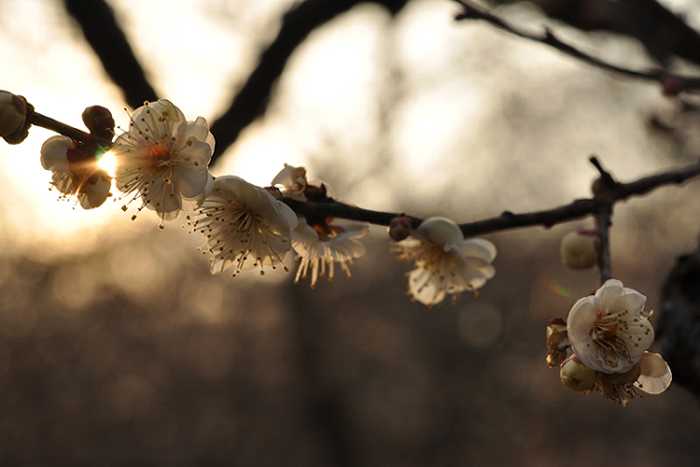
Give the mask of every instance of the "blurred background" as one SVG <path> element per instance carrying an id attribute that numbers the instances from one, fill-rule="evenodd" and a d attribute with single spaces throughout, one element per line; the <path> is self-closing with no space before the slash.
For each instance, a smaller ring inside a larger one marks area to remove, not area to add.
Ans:
<path id="1" fill-rule="evenodd" d="M 497 275 L 476 297 L 467 293 L 455 304 L 429 309 L 406 298 L 406 265 L 393 260 L 384 228 L 375 228 L 363 241 L 369 252 L 352 267 L 353 277 L 293 285 L 295 266 L 289 255 L 290 273 L 212 276 L 198 248 L 203 242 L 174 220 L 159 232 L 157 216 L 145 211 L 134 221 L 112 200 L 92 212 L 58 198 L 38 160 L 41 145 L 52 133 L 35 127 L 22 145 L 0 147 L 0 466 L 82 465 L 401 466 L 490 465 L 552 466 L 697 465 L 698 401 L 676 383 L 663 395 L 634 400 L 624 409 L 595 394 L 585 396 L 566 389 L 545 362 L 545 330 L 550 318 L 565 315 L 576 300 L 598 288 L 596 272 L 567 270 L 558 262 L 559 239 L 571 229 L 592 227 L 592 220 L 488 235 L 498 247 Z M 587 160 L 594 153 L 621 182 L 695 161 L 700 153 L 700 121 L 693 100 L 664 97 L 658 84 L 621 78 L 586 65 L 545 46 L 510 36 L 478 21 L 453 21 L 461 7 L 448 0 L 375 1 L 287 0 L 112 0 L 106 1 L 0 0 L 0 88 L 25 96 L 39 112 L 80 128 L 83 107 L 99 104 L 111 109 L 118 124 L 127 127 L 127 111 L 147 99 L 169 98 L 191 119 L 206 116 L 218 141 L 214 175 L 233 174 L 266 186 L 284 163 L 306 166 L 309 176 L 329 182 L 338 199 L 373 209 L 473 221 L 502 213 L 547 209 L 588 196 L 597 173 Z M 545 24 L 581 49 L 619 65 L 639 69 L 658 67 L 700 75 L 696 59 L 675 46 L 694 40 L 693 34 L 645 34 L 656 28 L 677 33 L 683 25 L 654 23 L 665 16 L 648 12 L 661 5 L 683 16 L 687 25 L 700 28 L 700 6 L 692 0 L 491 2 L 500 17 L 536 32 Z M 612 233 L 613 275 L 648 296 L 648 309 L 660 309 L 661 287 L 678 256 L 696 249 L 700 228 L 700 186 L 692 181 L 616 205 Z M 627 4 L 637 16 L 609 8 Z"/>

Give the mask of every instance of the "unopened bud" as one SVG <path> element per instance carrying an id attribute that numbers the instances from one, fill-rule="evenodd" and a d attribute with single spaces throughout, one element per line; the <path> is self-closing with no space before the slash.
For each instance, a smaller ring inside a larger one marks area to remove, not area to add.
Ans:
<path id="1" fill-rule="evenodd" d="M 595 371 L 586 366 L 574 355 L 563 363 L 560 372 L 560 377 L 565 386 L 576 391 L 587 391 L 593 389 L 594 386 L 598 377 Z"/>
<path id="2" fill-rule="evenodd" d="M 14 142 L 22 131 L 25 124 L 27 105 L 23 98 L 6 91 L 0 91 L 0 135 L 11 144 L 17 144 Z M 21 142 L 22 138 L 17 142 Z"/>
<path id="3" fill-rule="evenodd" d="M 389 236 L 393 241 L 398 242 L 405 239 L 410 235 L 411 231 L 411 219 L 406 216 L 397 216 L 390 220 L 389 229 Z"/>
<path id="4" fill-rule="evenodd" d="M 598 255 L 598 251 L 600 240 L 595 232 L 582 230 L 578 230 L 565 235 L 561 241 L 560 250 L 561 260 L 564 265 L 572 269 L 586 269 L 592 267 L 596 262 Z"/>
<path id="5" fill-rule="evenodd" d="M 591 186 L 591 190 L 594 196 L 598 196 L 602 194 L 605 188 L 603 179 L 601 177 L 597 177 L 593 182 Z"/>
<path id="6" fill-rule="evenodd" d="M 673 97 L 677 96 L 684 91 L 685 87 L 685 83 L 678 77 L 670 74 L 666 74 L 660 78 L 660 83 L 662 87 L 662 91 L 665 96 L 669 97 Z"/>
<path id="7" fill-rule="evenodd" d="M 281 190 L 276 187 L 272 186 L 269 186 L 264 188 L 267 192 L 271 194 L 276 200 L 282 200 L 284 196 L 283 195 L 281 191 Z"/>
<path id="8" fill-rule="evenodd" d="M 98 105 L 86 107 L 82 115 L 83 122 L 93 135 L 112 140 L 111 139 L 114 134 L 115 122 L 109 109 Z"/>

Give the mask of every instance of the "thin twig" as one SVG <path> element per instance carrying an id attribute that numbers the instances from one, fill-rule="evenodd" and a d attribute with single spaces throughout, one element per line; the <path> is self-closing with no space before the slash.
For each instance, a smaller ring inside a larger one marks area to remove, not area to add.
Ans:
<path id="1" fill-rule="evenodd" d="M 32 112 L 28 117 L 33 125 L 39 126 L 69 137 L 74 140 L 78 141 L 94 143 L 101 147 L 108 147 L 112 145 L 112 141 L 107 139 L 98 137 L 46 116 L 37 112 Z"/>
<path id="2" fill-rule="evenodd" d="M 454 0 L 464 8 L 466 12 L 458 14 L 455 18 L 457 20 L 476 19 L 485 21 L 499 29 L 522 38 L 541 43 L 556 49 L 572 57 L 599 68 L 619 74 L 639 79 L 658 82 L 670 78 L 677 80 L 677 86 L 684 91 L 700 91 L 700 77 L 680 75 L 663 70 L 651 70 L 643 71 L 624 68 L 598 59 L 559 39 L 548 27 L 544 27 L 544 32 L 540 35 L 531 33 L 510 24 L 481 7 L 474 4 L 468 0 Z"/>
<path id="3" fill-rule="evenodd" d="M 612 203 L 601 202 L 595 215 L 596 230 L 600 241 L 600 245 L 598 253 L 598 266 L 600 274 L 600 284 L 603 285 L 606 281 L 612 277 L 610 246 L 610 230 L 612 215 Z"/>
<path id="4" fill-rule="evenodd" d="M 679 184 L 700 174 L 700 162 L 680 168 L 673 169 L 628 183 L 615 182 L 604 194 L 593 198 L 576 200 L 569 204 L 546 210 L 517 214 L 507 211 L 496 217 L 460 224 L 461 231 L 468 237 L 512 229 L 535 226 L 551 227 L 555 225 L 579 219 L 602 212 L 611 211 L 614 203 L 635 196 L 640 196 L 664 185 Z M 336 201 L 328 202 L 300 202 L 285 198 L 284 201 L 298 213 L 308 217 L 331 217 L 358 220 L 378 225 L 388 226 L 391 219 L 402 214 L 369 210 L 347 205 Z M 417 227 L 423 219 L 411 216 L 413 229 Z"/>

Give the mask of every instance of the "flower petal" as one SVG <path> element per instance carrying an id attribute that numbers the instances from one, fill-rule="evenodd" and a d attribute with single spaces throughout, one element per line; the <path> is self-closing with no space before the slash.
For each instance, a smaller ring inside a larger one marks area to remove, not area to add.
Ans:
<path id="1" fill-rule="evenodd" d="M 477 238 L 465 240 L 461 248 L 465 256 L 469 258 L 474 257 L 480 258 L 489 263 L 493 262 L 497 254 L 496 246 L 491 242 L 485 239 Z"/>
<path id="2" fill-rule="evenodd" d="M 665 391 L 669 386 L 672 380 L 672 376 L 671 371 L 667 364 L 664 360 L 662 356 L 656 353 L 645 352 L 640 361 L 641 373 L 635 385 L 639 389 L 648 394 L 659 394 Z"/>
<path id="3" fill-rule="evenodd" d="M 78 197 L 82 208 L 87 209 L 96 208 L 103 204 L 109 195 L 109 193 L 111 186 L 111 179 L 107 173 L 103 171 L 97 172 L 98 178 L 94 184 L 87 183 L 82 186 Z"/>
<path id="4" fill-rule="evenodd" d="M 596 308 L 600 311 L 607 313 L 607 311 L 611 309 L 616 300 L 623 295 L 624 289 L 622 282 L 615 279 L 609 279 L 604 285 L 597 290 L 595 296 Z"/>
<path id="5" fill-rule="evenodd" d="M 67 150 L 73 148 L 72 140 L 68 137 L 59 135 L 56 135 L 49 138 L 43 143 L 40 151 L 42 168 L 56 172 L 68 172 Z"/>
<path id="6" fill-rule="evenodd" d="M 569 313 L 567 320 L 567 331 L 571 339 L 580 342 L 584 342 L 589 340 L 593 331 L 596 318 L 596 308 L 594 304 L 594 298 L 589 295 L 576 302 Z M 578 354 L 580 352 L 574 351 Z"/>
<path id="7" fill-rule="evenodd" d="M 409 292 L 414 299 L 425 305 L 431 306 L 439 303 L 443 301 L 446 294 L 445 288 L 440 286 L 439 281 L 435 274 L 424 269 L 419 268 L 413 270 L 409 275 Z"/>
<path id="8" fill-rule="evenodd" d="M 464 237 L 461 231 L 455 222 L 449 219 L 441 217 L 434 217 L 423 221 L 417 229 L 413 232 L 412 237 L 429 241 L 438 247 L 445 248 L 451 246 L 461 246 L 464 241 Z"/>
<path id="9" fill-rule="evenodd" d="M 627 311 L 631 313 L 638 313 L 643 309 L 646 302 L 646 296 L 645 296 L 633 289 L 624 289 L 623 294 L 614 301 L 610 307 L 610 312 L 620 312 Z"/>

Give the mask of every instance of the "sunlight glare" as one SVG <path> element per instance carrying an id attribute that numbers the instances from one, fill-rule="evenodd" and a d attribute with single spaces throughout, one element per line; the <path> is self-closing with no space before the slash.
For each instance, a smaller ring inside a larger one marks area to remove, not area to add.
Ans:
<path id="1" fill-rule="evenodd" d="M 111 177 L 115 177 L 116 165 L 116 157 L 112 151 L 107 151 L 98 158 L 97 167 L 107 172 Z"/>

